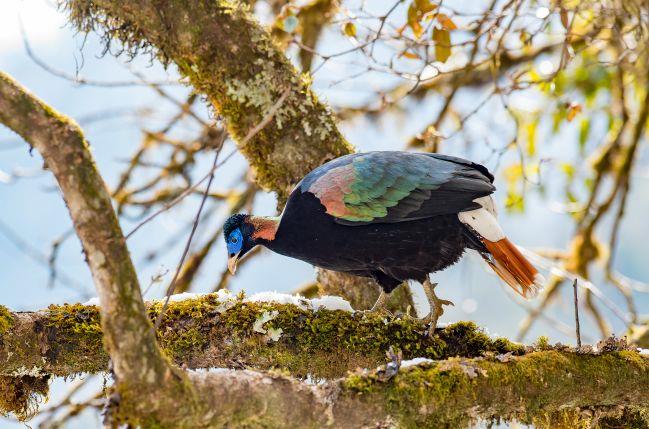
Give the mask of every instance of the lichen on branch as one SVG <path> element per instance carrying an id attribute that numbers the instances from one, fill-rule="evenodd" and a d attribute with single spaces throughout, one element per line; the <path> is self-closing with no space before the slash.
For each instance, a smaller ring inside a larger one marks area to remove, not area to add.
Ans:
<path id="1" fill-rule="evenodd" d="M 327 106 L 319 101 L 311 89 L 309 77 L 299 73 L 263 27 L 256 21 L 245 3 L 227 0 L 193 0 L 167 1 L 145 0 L 136 3 L 126 0 L 59 0 L 59 4 L 68 11 L 70 20 L 80 31 L 100 33 L 108 50 L 114 41 L 121 43 L 131 56 L 143 51 L 153 53 L 165 64 L 174 63 L 197 91 L 206 95 L 213 107 L 225 120 L 229 133 L 239 144 L 239 150 L 246 158 L 260 187 L 277 193 L 279 206 L 283 205 L 295 184 L 310 171 L 327 161 L 355 151 L 337 128 L 334 116 Z M 249 141 L 242 145 L 243 137 L 262 120 L 271 107 L 288 88 L 290 93 L 270 123 Z M 355 277 L 339 273 L 330 273 L 330 282 L 342 281 L 356 285 L 364 283 Z M 357 308 L 375 296 L 373 289 L 360 289 L 368 292 L 352 303 Z M 347 289 L 344 296 L 348 298 L 359 294 Z M 323 282 L 322 286 L 328 294 L 332 284 Z"/>
<path id="2" fill-rule="evenodd" d="M 131 53 L 143 50 L 154 52 L 164 63 L 174 62 L 196 90 L 205 94 L 218 113 L 226 120 L 228 131 L 238 142 L 260 121 L 283 92 L 290 88 L 290 94 L 271 122 L 249 142 L 239 147 L 256 175 L 256 181 L 263 189 L 277 191 L 280 201 L 284 200 L 294 185 L 307 173 L 327 160 L 352 152 L 353 148 L 338 131 L 333 115 L 311 90 L 309 79 L 299 74 L 265 29 L 254 18 L 246 4 L 235 1 L 186 0 L 169 2 L 146 0 L 135 3 L 125 0 L 63 0 L 59 2 L 69 13 L 71 22 L 82 31 L 101 33 L 108 47 L 113 39 L 122 42 Z"/>

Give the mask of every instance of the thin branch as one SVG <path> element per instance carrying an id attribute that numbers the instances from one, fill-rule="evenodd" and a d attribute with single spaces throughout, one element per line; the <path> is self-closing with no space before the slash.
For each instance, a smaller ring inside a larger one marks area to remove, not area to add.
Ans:
<path id="1" fill-rule="evenodd" d="M 578 289 L 577 285 L 578 281 L 575 277 L 573 284 L 574 311 L 575 313 L 575 328 L 577 344 L 577 348 L 580 349 L 582 346 L 580 328 L 579 312 L 578 299 Z"/>
<path id="2" fill-rule="evenodd" d="M 176 282 L 187 255 L 200 220 L 201 213 L 205 204 L 214 176 L 214 171 L 217 165 L 220 148 L 218 148 L 215 154 L 211 173 L 204 193 L 200 204 L 194 219 L 192 227 L 184 249 L 173 277 L 166 291 L 166 297 L 162 308 L 157 318 L 154 326 L 156 330 L 158 329 L 168 305 L 169 300 L 175 289 Z M 221 145 L 222 146 L 224 140 L 222 140 Z"/>
<path id="3" fill-rule="evenodd" d="M 143 226 L 161 214 L 168 210 L 180 202 L 187 196 L 194 192 L 202 183 L 210 178 L 214 171 L 230 159 L 236 153 L 233 151 L 220 162 L 208 171 L 209 172 L 194 184 L 180 194 L 177 198 L 166 204 L 159 210 L 149 216 L 140 223 L 126 235 L 126 239 L 129 238 Z M 240 143 L 239 146 L 243 147 L 269 123 L 287 98 L 290 92 L 290 88 L 285 90 L 281 96 L 268 112 L 261 122 L 254 126 Z"/>

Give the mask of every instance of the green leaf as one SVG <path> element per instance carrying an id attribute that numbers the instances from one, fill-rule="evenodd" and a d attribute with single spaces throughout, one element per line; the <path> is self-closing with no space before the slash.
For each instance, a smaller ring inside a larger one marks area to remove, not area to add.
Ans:
<path id="1" fill-rule="evenodd" d="M 433 31 L 433 39 L 435 43 L 435 52 L 436 60 L 441 62 L 445 62 L 450 57 L 451 53 L 451 49 L 450 32 L 445 29 L 441 29 L 436 27 Z"/>
<path id="2" fill-rule="evenodd" d="M 566 175 L 567 179 L 571 180 L 574 178 L 575 172 L 575 166 L 571 164 L 566 162 L 561 162 L 560 166 L 565 175 Z"/>
<path id="3" fill-rule="evenodd" d="M 512 213 L 523 213 L 525 208 L 523 196 L 521 193 L 514 191 L 508 191 L 505 202 L 505 206 L 508 211 Z"/>
<path id="4" fill-rule="evenodd" d="M 583 153 L 590 131 L 590 120 L 587 118 L 585 118 L 580 121 L 579 132 L 579 150 Z"/>

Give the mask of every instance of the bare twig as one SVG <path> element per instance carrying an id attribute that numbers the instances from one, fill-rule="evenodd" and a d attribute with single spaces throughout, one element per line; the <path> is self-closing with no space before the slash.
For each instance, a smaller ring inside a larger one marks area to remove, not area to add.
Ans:
<path id="1" fill-rule="evenodd" d="M 575 317 L 575 326 L 577 345 L 578 348 L 581 348 L 582 344 L 581 342 L 580 323 L 579 317 L 578 298 L 578 292 L 577 288 L 578 280 L 576 277 L 573 282 L 573 289 Z"/>
<path id="2" fill-rule="evenodd" d="M 217 164 L 220 149 L 218 149 L 215 154 L 211 173 L 202 199 L 194 220 L 192 228 L 173 278 L 166 292 L 166 298 L 163 306 L 157 317 L 155 324 L 155 328 L 158 329 L 168 305 L 170 297 L 174 292 L 176 281 L 189 251 L 190 246 L 200 220 L 201 213 L 205 205 L 214 176 L 214 170 Z"/>
<path id="3" fill-rule="evenodd" d="M 215 166 L 204 176 L 198 181 L 183 192 L 176 198 L 170 202 L 164 205 L 161 209 L 149 216 L 141 222 L 132 230 L 126 235 L 126 239 L 130 238 L 136 231 L 159 215 L 168 210 L 183 200 L 187 196 L 195 191 L 202 183 L 210 178 L 213 172 L 233 156 L 236 150 L 233 150 L 219 163 Z M 250 130 L 241 142 L 239 146 L 244 146 L 249 141 L 270 122 L 290 93 L 290 87 L 282 95 L 278 100 L 271 108 L 266 116 L 254 127 Z"/>
<path id="4" fill-rule="evenodd" d="M 174 290 L 176 281 L 188 252 L 193 237 L 200 220 L 200 215 L 207 197 L 213 178 L 214 172 L 218 166 L 218 156 L 220 152 L 220 147 L 216 153 L 213 165 L 210 171 L 208 183 L 202 200 L 195 218 L 194 223 L 178 266 L 166 294 L 166 298 L 163 306 L 157 317 L 155 325 L 156 330 L 160 325 L 169 302 L 170 297 Z M 290 88 L 287 88 L 282 94 L 278 100 L 271 108 L 259 124 L 252 128 L 239 145 L 243 146 L 269 123 L 290 93 Z"/>

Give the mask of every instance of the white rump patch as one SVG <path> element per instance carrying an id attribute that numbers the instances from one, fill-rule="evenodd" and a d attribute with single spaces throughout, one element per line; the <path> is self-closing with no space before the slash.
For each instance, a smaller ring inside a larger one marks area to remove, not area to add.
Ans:
<path id="1" fill-rule="evenodd" d="M 459 220 L 470 227 L 482 237 L 492 242 L 496 242 L 505 238 L 505 234 L 497 221 L 494 200 L 489 196 L 479 198 L 474 201 L 482 205 L 482 208 L 474 210 L 458 213 Z"/>

